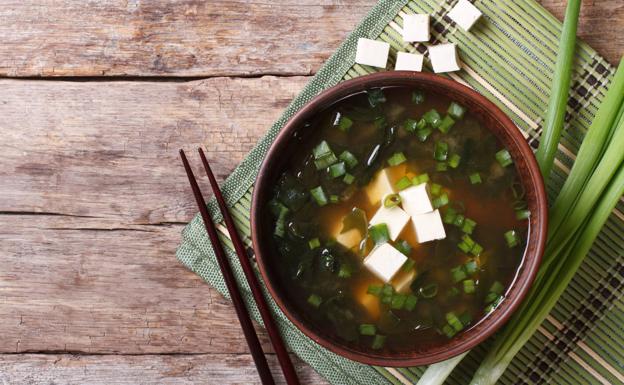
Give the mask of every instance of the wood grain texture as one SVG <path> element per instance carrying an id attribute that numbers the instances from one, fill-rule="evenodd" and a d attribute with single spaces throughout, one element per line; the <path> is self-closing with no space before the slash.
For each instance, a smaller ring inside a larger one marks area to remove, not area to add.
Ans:
<path id="1" fill-rule="evenodd" d="M 316 71 L 376 1 L 370 0 L 323 0 L 283 1 L 243 0 L 223 2 L 191 0 L 113 1 L 84 3 L 78 0 L 52 0 L 36 1 L 7 0 L 0 6 L 0 76 L 195 76 L 200 77 L 269 74 L 312 74 Z M 584 1 L 578 35 L 614 64 L 618 62 L 624 51 L 624 3 L 620 0 Z M 538 0 L 542 5 L 561 19 L 567 2 L 560 0 Z"/>
<path id="2" fill-rule="evenodd" d="M 118 355 L 49 355 L 25 354 L 23 355 L 0 355 L 0 384 L 38 385 L 43 384 L 66 385 L 84 384 L 95 385 L 174 385 L 217 384 L 248 385 L 261 384 L 253 368 L 253 361 L 249 355 L 239 355 L 217 354 L 128 356 Z M 309 367 L 293 356 L 294 363 L 302 384 L 325 384 L 324 380 Z M 279 372 L 276 356 L 271 354 L 267 359 L 275 375 L 276 384 L 286 384 Z"/>
<path id="3" fill-rule="evenodd" d="M 6 0 L 0 8 L 0 75 L 13 76 L 109 76 L 113 75 L 160 76 L 215 76 L 269 74 L 313 74 L 344 39 L 373 4 L 374 0 L 322 0 L 282 1 L 248 0 L 226 1 L 176 0 L 123 0 L 86 2 L 79 0 Z"/>

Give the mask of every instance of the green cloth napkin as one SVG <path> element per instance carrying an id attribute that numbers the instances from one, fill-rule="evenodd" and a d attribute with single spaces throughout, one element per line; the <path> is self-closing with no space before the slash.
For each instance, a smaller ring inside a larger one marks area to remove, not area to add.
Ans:
<path id="1" fill-rule="evenodd" d="M 250 246 L 249 211 L 254 180 L 263 158 L 280 129 L 290 117 L 319 92 L 344 80 L 374 72 L 379 69 L 354 64 L 357 39 L 363 37 L 389 42 L 391 49 L 387 70 L 393 69 L 397 52 L 427 52 L 422 44 L 410 45 L 401 40 L 402 15 L 412 13 L 431 14 L 431 31 L 435 42 L 452 42 L 457 44 L 462 62 L 462 70 L 447 76 L 473 88 L 493 101 L 511 117 L 525 135 L 530 145 L 536 148 L 548 99 L 561 25 L 557 20 L 533 0 L 502 1 L 498 0 L 477 0 L 473 3 L 485 14 L 470 32 L 465 32 L 445 16 L 456 1 L 418 0 L 382 0 L 375 6 L 301 92 L 221 187 L 245 242 Z M 624 304 L 622 297 L 624 277 L 624 205 L 620 202 L 570 286 L 541 328 L 518 355 L 501 380 L 502 384 L 544 383 L 567 384 L 624 384 Z M 553 174 L 547 184 L 549 194 L 557 193 L 565 179 L 581 141 L 603 97 L 614 70 L 608 63 L 586 44 L 578 43 L 566 126 Z M 331 353 L 310 340 L 291 324 L 271 299 L 270 304 L 285 341 L 294 352 L 333 384 L 411 384 L 417 382 L 425 367 L 385 368 L 362 365 Z M 196 216 L 183 231 L 183 238 L 176 255 L 183 264 L 228 297 L 227 291 L 200 217 Z M 260 317 L 230 242 L 225 232 L 220 234 L 247 305 L 253 317 L 260 322 Z M 455 370 L 448 380 L 448 384 L 467 384 L 485 349 L 482 345 L 470 353 Z M 215 221 L 220 221 L 221 217 L 214 201 L 207 204 Z"/>

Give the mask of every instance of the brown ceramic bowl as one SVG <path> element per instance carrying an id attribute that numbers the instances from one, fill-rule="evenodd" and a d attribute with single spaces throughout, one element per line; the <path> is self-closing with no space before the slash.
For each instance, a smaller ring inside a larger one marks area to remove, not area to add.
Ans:
<path id="1" fill-rule="evenodd" d="M 469 350 L 490 336 L 507 321 L 527 293 L 537 271 L 544 247 L 547 228 L 547 202 L 542 177 L 532 151 L 521 133 L 512 121 L 495 105 L 477 92 L 456 82 L 431 74 L 400 71 L 371 74 L 343 82 L 323 92 L 307 104 L 286 123 L 269 150 L 258 174 L 253 194 L 251 214 L 251 223 L 253 246 L 261 273 L 270 293 L 285 315 L 307 336 L 329 350 L 347 358 L 367 364 L 387 366 L 412 366 L 429 364 L 441 361 Z M 372 87 L 413 86 L 430 93 L 441 93 L 463 105 L 492 132 L 497 136 L 510 152 L 527 194 L 528 207 L 531 212 L 528 242 L 523 261 L 505 299 L 494 312 L 471 328 L 442 344 L 415 347 L 414 351 L 390 354 L 371 350 L 357 350 L 326 334 L 298 313 L 285 294 L 286 288 L 280 286 L 274 269 L 277 253 L 274 248 L 267 204 L 272 194 L 272 190 L 285 165 L 307 135 L 304 123 L 321 110 L 347 96 Z"/>

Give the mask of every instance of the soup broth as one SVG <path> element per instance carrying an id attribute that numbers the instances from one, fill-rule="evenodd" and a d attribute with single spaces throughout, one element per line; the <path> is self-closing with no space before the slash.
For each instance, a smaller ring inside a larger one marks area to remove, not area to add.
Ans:
<path id="1" fill-rule="evenodd" d="M 529 214 L 520 182 L 510 156 L 494 135 L 480 124 L 466 109 L 444 96 L 405 87 L 392 87 L 371 90 L 346 97 L 318 114 L 306 127 L 306 143 L 288 163 L 277 184 L 270 207 L 276 253 L 273 266 L 288 299 L 306 321 L 343 344 L 360 350 L 413 351 L 428 345 L 443 343 L 471 328 L 491 313 L 503 299 L 522 261 L 527 239 Z"/>

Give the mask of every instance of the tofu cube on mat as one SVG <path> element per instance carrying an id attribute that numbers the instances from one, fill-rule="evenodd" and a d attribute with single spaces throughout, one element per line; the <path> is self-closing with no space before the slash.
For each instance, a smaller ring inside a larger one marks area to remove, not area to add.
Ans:
<path id="1" fill-rule="evenodd" d="M 398 206 L 387 208 L 382 204 L 370 221 L 370 225 L 376 225 L 381 223 L 385 223 L 388 229 L 389 234 L 392 241 L 395 241 L 410 220 L 410 215 Z"/>
<path id="2" fill-rule="evenodd" d="M 359 64 L 367 65 L 380 68 L 385 68 L 386 66 L 390 48 L 389 43 L 363 38 L 358 39 L 355 62 Z"/>
<path id="3" fill-rule="evenodd" d="M 424 55 L 418 54 L 414 54 L 403 52 L 398 52 L 396 61 L 395 66 L 395 70 L 399 70 L 418 71 L 418 72 L 422 71 L 422 67 L 424 58 Z"/>
<path id="4" fill-rule="evenodd" d="M 353 228 L 343 233 L 339 233 L 335 235 L 336 242 L 340 243 L 342 245 L 346 248 L 351 249 L 359 245 L 362 240 L 362 236 L 357 228 Z"/>
<path id="5" fill-rule="evenodd" d="M 364 260 L 364 264 L 373 274 L 386 283 L 388 283 L 400 269 L 407 259 L 407 257 L 388 243 L 385 243 L 373 249 L 369 255 Z"/>
<path id="6" fill-rule="evenodd" d="M 458 71 L 461 68 L 457 56 L 456 45 L 452 43 L 446 43 L 427 47 L 434 72 L 438 73 Z"/>
<path id="7" fill-rule="evenodd" d="M 417 215 L 411 217 L 413 227 L 415 232 L 416 238 L 419 243 L 423 243 L 431 241 L 445 238 L 446 236 L 445 230 L 439 210 L 437 209 L 431 212 Z"/>
<path id="8" fill-rule="evenodd" d="M 429 22 L 430 19 L 428 14 L 412 14 L 408 15 L 403 15 L 403 24 L 402 37 L 405 42 L 424 42 L 429 41 L 430 37 L 430 33 Z"/>
<path id="9" fill-rule="evenodd" d="M 399 192 L 401 199 L 401 204 L 404 211 L 411 216 L 417 215 L 433 211 L 433 208 L 426 187 L 426 183 L 422 183 L 418 185 L 410 187 Z"/>
<path id="10" fill-rule="evenodd" d="M 394 186 L 393 186 L 389 171 L 388 169 L 383 169 L 377 173 L 367 187 L 366 186 L 365 192 L 371 204 L 375 205 L 379 203 L 383 197 L 389 194 L 394 193 Z"/>
<path id="11" fill-rule="evenodd" d="M 473 26 L 482 15 L 481 11 L 468 0 L 459 0 L 453 8 L 448 12 L 447 16 L 463 29 L 467 31 Z"/>

